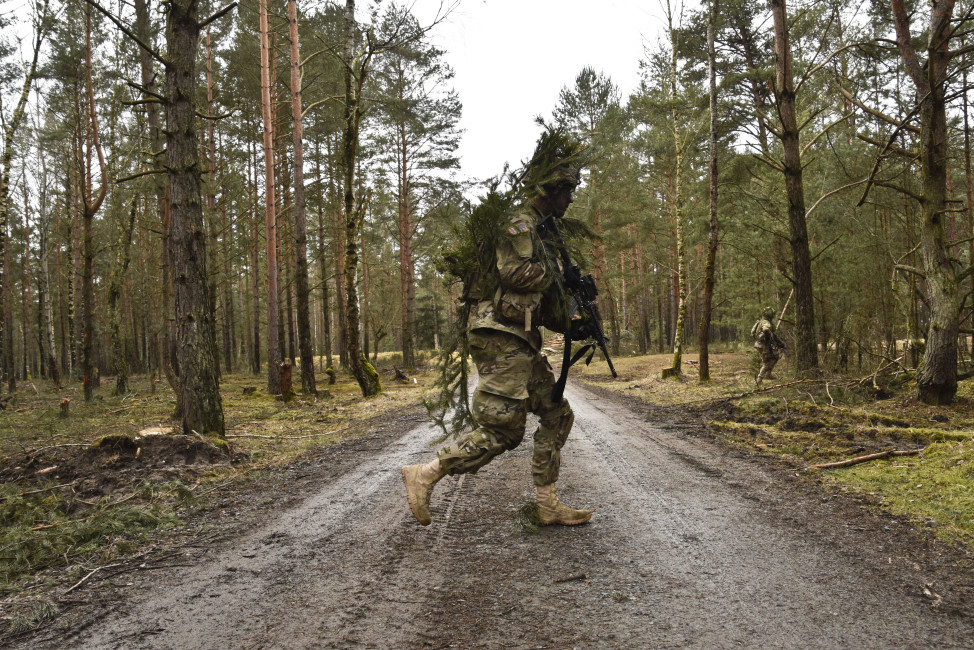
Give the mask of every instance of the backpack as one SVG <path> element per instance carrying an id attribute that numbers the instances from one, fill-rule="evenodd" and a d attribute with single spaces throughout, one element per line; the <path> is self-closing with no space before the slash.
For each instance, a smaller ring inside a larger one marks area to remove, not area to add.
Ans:
<path id="1" fill-rule="evenodd" d="M 753 339 L 757 339 L 760 332 L 760 327 L 763 319 L 758 319 L 754 324 L 751 329 L 750 334 Z"/>

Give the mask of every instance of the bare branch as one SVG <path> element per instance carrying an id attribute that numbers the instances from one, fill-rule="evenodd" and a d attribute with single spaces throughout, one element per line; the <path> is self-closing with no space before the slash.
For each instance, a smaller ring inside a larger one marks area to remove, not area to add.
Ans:
<path id="1" fill-rule="evenodd" d="M 199 23 L 199 28 L 202 30 L 208 25 L 222 17 L 234 9 L 239 4 L 235 1 Z"/>
<path id="2" fill-rule="evenodd" d="M 811 257 L 811 261 L 813 261 L 828 250 L 834 244 L 841 239 L 842 236 L 837 236 L 828 244 L 817 253 Z"/>
<path id="3" fill-rule="evenodd" d="M 868 178 L 866 178 L 837 188 L 823 195 L 806 211 L 806 219 L 810 216 L 819 205 L 827 198 L 842 191 L 862 184 L 868 181 Z"/>
<path id="4" fill-rule="evenodd" d="M 84 0 L 91 6 L 96 9 L 112 22 L 126 35 L 158 62 L 164 66 L 168 66 L 168 60 L 137 36 L 116 17 L 110 12 L 97 3 L 95 0 Z"/>
<path id="5" fill-rule="evenodd" d="M 866 135 L 861 133 L 856 133 L 857 137 L 865 142 L 866 142 L 880 148 L 885 148 L 886 150 L 911 160 L 916 160 L 919 158 L 919 154 L 890 144 L 885 144 Z"/>
<path id="6" fill-rule="evenodd" d="M 776 170 L 780 172 L 784 172 L 784 168 L 783 165 L 772 159 L 764 154 L 760 153 L 756 153 L 751 155 L 757 159 Z"/>
<path id="7" fill-rule="evenodd" d="M 915 267 L 901 264 L 897 264 L 893 267 L 897 270 L 904 272 L 913 274 L 926 279 L 925 273 L 921 270 Z"/>
<path id="8" fill-rule="evenodd" d="M 864 104 L 859 100 L 850 92 L 841 86 L 838 86 L 839 91 L 851 102 L 858 107 L 869 114 L 879 119 L 899 128 L 916 134 L 920 134 L 920 128 L 911 125 L 907 125 L 904 120 L 898 120 Z M 911 111 L 907 118 L 912 117 L 915 111 Z"/>
<path id="9" fill-rule="evenodd" d="M 850 111 L 850 112 L 839 117 L 831 123 L 827 125 L 806 144 L 800 152 L 803 157 L 810 147 L 820 138 L 827 133 L 830 129 L 839 124 L 853 115 L 855 111 Z M 807 122 L 800 127 L 803 129 Z"/>

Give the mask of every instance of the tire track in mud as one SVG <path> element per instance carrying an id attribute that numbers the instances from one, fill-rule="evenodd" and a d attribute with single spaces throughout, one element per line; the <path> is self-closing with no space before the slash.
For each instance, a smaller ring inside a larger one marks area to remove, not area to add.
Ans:
<path id="1" fill-rule="evenodd" d="M 31 647 L 142 648 L 269 648 L 572 647 L 707 648 L 762 647 L 826 648 L 969 647 L 974 631 L 971 620 L 934 609 L 919 593 L 930 574 L 905 566 L 908 553 L 858 528 L 815 498 L 798 495 L 782 476 L 722 446 L 655 425 L 625 406 L 575 386 L 569 393 L 577 419 L 564 452 L 558 498 L 575 507 L 597 507 L 591 524 L 577 527 L 548 527 L 531 534 L 517 525 L 517 510 L 534 496 L 530 473 L 531 437 L 475 474 L 443 479 L 433 493 L 431 527 L 418 526 L 407 509 L 399 471 L 401 465 L 429 460 L 437 431 L 423 424 L 377 448 L 342 450 L 341 472 L 328 474 L 302 502 L 237 538 L 216 545 L 193 566 L 137 574 L 117 611 L 75 634 Z"/>
<path id="2" fill-rule="evenodd" d="M 713 647 L 892 648 L 908 646 L 971 647 L 971 623 L 939 615 L 921 595 L 922 578 L 914 577 L 912 594 L 903 592 L 903 582 L 889 579 L 890 567 L 874 555 L 875 540 L 845 533 L 850 524 L 816 507 L 823 519 L 795 517 L 795 510 L 810 505 L 784 487 L 780 478 L 707 442 L 666 433 L 623 408 L 597 408 L 591 394 L 574 403 L 580 445 L 572 457 L 599 477 L 600 496 L 608 494 L 610 506 L 599 523 L 609 537 L 619 535 L 613 547 L 628 556 L 643 550 L 648 561 L 636 570 L 652 578 L 637 586 L 636 592 L 654 611 L 653 626 L 642 639 L 655 647 Z"/>

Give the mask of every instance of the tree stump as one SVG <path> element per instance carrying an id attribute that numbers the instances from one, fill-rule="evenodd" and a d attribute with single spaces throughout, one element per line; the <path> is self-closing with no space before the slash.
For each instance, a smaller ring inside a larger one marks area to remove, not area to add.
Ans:
<path id="1" fill-rule="evenodd" d="M 69 398 L 63 398 L 60 403 L 59 418 L 66 418 L 69 416 L 70 400 Z"/>
<path id="2" fill-rule="evenodd" d="M 679 377 L 681 374 L 680 369 L 671 367 L 669 368 L 664 368 L 662 371 L 662 379 L 666 379 L 670 378 Z"/>
<path id="3" fill-rule="evenodd" d="M 281 392 L 280 399 L 286 403 L 290 402 L 296 395 L 293 387 L 292 376 L 292 365 L 290 359 L 285 359 L 280 366 L 280 380 Z"/>
<path id="4" fill-rule="evenodd" d="M 329 366 L 325 371 L 328 376 L 328 384 L 333 386 L 336 382 L 337 378 L 337 374 L 333 367 Z"/>

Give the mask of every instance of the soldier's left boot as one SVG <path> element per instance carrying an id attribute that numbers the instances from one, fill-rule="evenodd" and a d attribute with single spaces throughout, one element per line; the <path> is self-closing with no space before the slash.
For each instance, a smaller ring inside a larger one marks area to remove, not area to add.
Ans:
<path id="1" fill-rule="evenodd" d="M 537 501 L 539 508 L 539 518 L 542 525 L 578 525 L 588 522 L 592 515 L 592 511 L 574 509 L 560 503 L 555 494 L 555 483 L 549 485 L 537 487 Z"/>
<path id="2" fill-rule="evenodd" d="M 407 500 L 411 511 L 419 523 L 424 526 L 431 524 L 431 516 L 429 510 L 430 497 L 434 486 L 446 473 L 440 466 L 439 459 L 437 458 L 424 465 L 413 465 L 403 467 L 401 471 L 407 494 Z"/>

